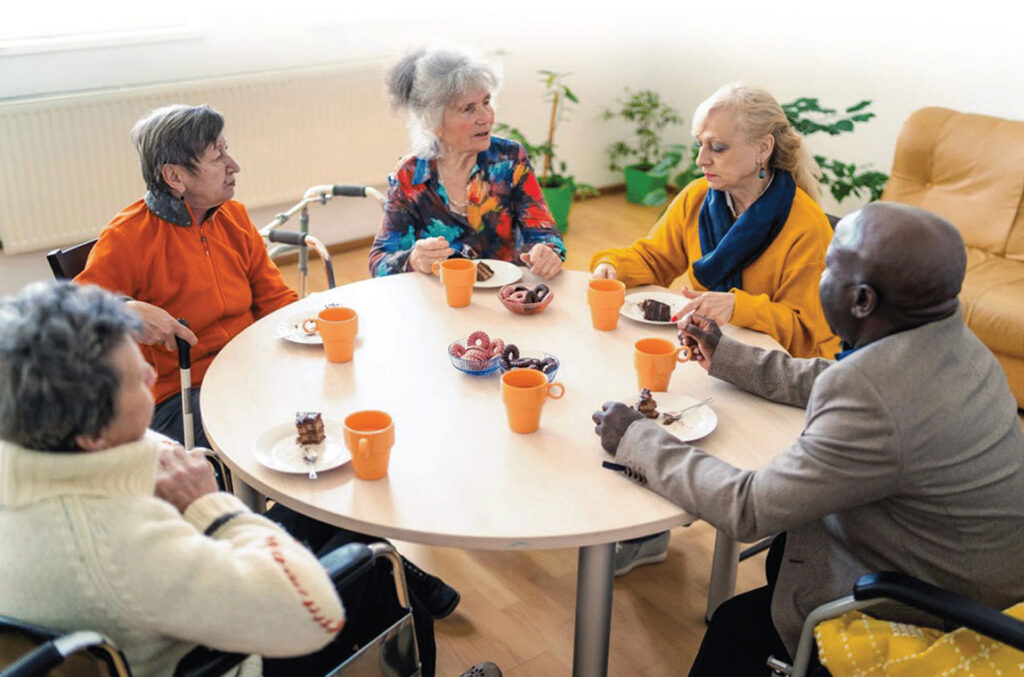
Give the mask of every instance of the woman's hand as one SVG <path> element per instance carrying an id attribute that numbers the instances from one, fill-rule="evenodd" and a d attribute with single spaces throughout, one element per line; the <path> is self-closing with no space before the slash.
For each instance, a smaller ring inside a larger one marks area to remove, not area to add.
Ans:
<path id="1" fill-rule="evenodd" d="M 426 274 L 432 274 L 432 263 L 443 261 L 449 258 L 455 252 L 444 237 L 439 236 L 417 240 L 410 254 L 410 264 L 413 269 Z"/>
<path id="2" fill-rule="evenodd" d="M 720 292 L 696 292 L 685 287 L 681 291 L 683 296 L 690 299 L 675 316 L 685 321 L 687 314 L 696 313 L 714 321 L 720 325 L 728 324 L 733 314 L 735 305 L 735 297 L 732 293 Z"/>
<path id="3" fill-rule="evenodd" d="M 592 279 L 617 279 L 617 273 L 614 267 L 609 263 L 605 262 L 597 265 L 592 274 Z"/>
<path id="4" fill-rule="evenodd" d="M 561 259 L 557 253 L 549 246 L 542 244 L 536 244 L 531 248 L 529 252 L 525 253 L 520 256 L 521 260 L 530 267 L 531 272 L 546 279 L 550 279 L 559 273 L 563 264 Z"/>
<path id="5" fill-rule="evenodd" d="M 143 323 L 143 334 L 136 340 L 143 345 L 153 345 L 162 344 L 170 351 L 177 351 L 176 337 L 181 337 L 192 346 L 196 345 L 198 341 L 197 337 L 190 329 L 179 322 L 163 309 L 148 303 L 131 300 L 125 304 Z"/>
<path id="6" fill-rule="evenodd" d="M 170 503 L 182 513 L 195 500 L 207 494 L 214 493 L 218 490 L 212 467 L 201 452 L 196 450 L 186 451 L 181 445 L 161 443 L 157 466 L 155 490 L 156 497 Z"/>

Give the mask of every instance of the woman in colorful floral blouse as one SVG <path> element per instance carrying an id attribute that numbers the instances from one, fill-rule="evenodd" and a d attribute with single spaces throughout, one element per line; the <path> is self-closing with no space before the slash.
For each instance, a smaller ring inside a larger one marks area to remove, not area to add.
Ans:
<path id="1" fill-rule="evenodd" d="M 499 75 L 493 67 L 460 50 L 445 48 L 417 51 L 403 58 L 387 74 L 387 88 L 393 108 L 407 112 L 414 147 L 389 178 L 389 192 L 383 220 L 370 251 L 369 268 L 374 277 L 415 270 L 430 274 L 432 263 L 456 256 L 497 259 L 527 265 L 536 274 L 549 279 L 561 271 L 566 249 L 545 201 L 525 150 L 518 143 L 490 135 L 494 120 L 492 97 L 499 85 Z"/>

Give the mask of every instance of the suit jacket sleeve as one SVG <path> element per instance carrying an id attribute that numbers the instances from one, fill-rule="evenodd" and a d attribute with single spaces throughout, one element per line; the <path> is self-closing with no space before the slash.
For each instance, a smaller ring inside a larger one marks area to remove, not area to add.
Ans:
<path id="1" fill-rule="evenodd" d="M 751 541 L 789 529 L 849 507 L 871 502 L 893 493 L 900 482 L 902 467 L 900 450 L 890 446 L 898 439 L 897 428 L 881 398 L 864 377 L 852 369 L 833 369 L 819 377 L 809 408 L 804 431 L 792 445 L 758 470 L 741 470 L 673 437 L 652 421 L 638 421 L 630 425 L 619 446 L 616 461 L 632 469 L 649 488 L 740 541 Z"/>
<path id="2" fill-rule="evenodd" d="M 782 351 L 757 348 L 723 335 L 714 353 L 709 371 L 711 375 L 766 399 L 803 408 L 807 406 L 815 380 L 835 362 L 819 358 L 808 359 L 794 358 Z"/>

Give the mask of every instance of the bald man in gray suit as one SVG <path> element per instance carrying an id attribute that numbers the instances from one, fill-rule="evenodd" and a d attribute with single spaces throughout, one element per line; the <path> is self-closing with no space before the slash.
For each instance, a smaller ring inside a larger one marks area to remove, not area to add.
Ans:
<path id="1" fill-rule="evenodd" d="M 990 351 L 966 328 L 958 299 L 966 265 L 964 243 L 954 226 L 932 213 L 902 205 L 875 203 L 847 216 L 837 225 L 819 287 L 826 319 L 845 344 L 836 361 L 792 358 L 783 352 L 759 350 L 723 336 L 714 322 L 695 315 L 680 323 L 680 337 L 710 374 L 766 398 L 807 408 L 804 431 L 789 449 L 755 471 L 740 470 L 682 442 L 622 403 L 608 403 L 593 416 L 603 447 L 645 485 L 742 542 L 782 532 L 769 558 L 769 586 L 729 599 L 715 613 L 690 675 L 764 674 L 767 656 L 793 656 L 805 616 L 819 604 L 848 594 L 859 575 L 878 570 L 899 570 L 1000 609 L 1024 598 L 1024 434 L 1003 372 Z M 929 625 L 929 619 L 906 609 L 887 608 L 879 616 Z"/>

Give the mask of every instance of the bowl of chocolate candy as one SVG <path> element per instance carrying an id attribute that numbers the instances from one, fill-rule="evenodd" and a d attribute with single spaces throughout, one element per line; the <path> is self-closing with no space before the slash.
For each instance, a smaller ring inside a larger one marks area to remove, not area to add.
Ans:
<path id="1" fill-rule="evenodd" d="M 471 333 L 467 339 L 459 339 L 449 344 L 448 349 L 449 358 L 454 367 L 460 371 L 475 376 L 485 376 L 493 373 L 499 369 L 499 362 L 505 350 L 505 343 L 499 338 L 492 339 L 484 332 L 479 330 Z"/>
<path id="2" fill-rule="evenodd" d="M 553 294 L 546 284 L 541 283 L 533 286 L 522 284 L 510 284 L 501 288 L 498 297 L 502 304 L 513 313 L 525 315 L 540 313 L 553 301 Z"/>
<path id="3" fill-rule="evenodd" d="M 504 349 L 499 360 L 499 366 L 502 373 L 517 368 L 526 368 L 533 369 L 543 372 L 547 377 L 549 382 L 553 381 L 560 366 L 560 361 L 552 354 L 542 351 L 522 351 L 514 344 L 508 344 Z"/>

